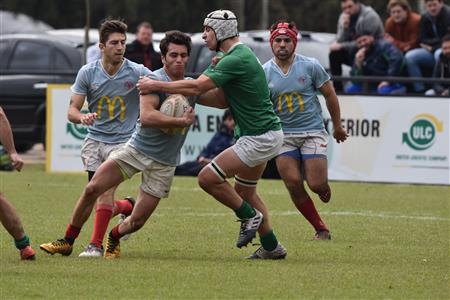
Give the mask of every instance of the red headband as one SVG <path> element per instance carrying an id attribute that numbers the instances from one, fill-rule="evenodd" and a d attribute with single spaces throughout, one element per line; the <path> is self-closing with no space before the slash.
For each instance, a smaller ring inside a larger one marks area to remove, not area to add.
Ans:
<path id="1" fill-rule="evenodd" d="M 272 47 L 273 40 L 278 36 L 281 35 L 286 35 L 291 38 L 294 44 L 295 47 L 297 43 L 297 38 L 298 30 L 296 27 L 284 22 L 282 23 L 278 23 L 275 28 L 271 29 L 270 34 L 270 43 Z"/>

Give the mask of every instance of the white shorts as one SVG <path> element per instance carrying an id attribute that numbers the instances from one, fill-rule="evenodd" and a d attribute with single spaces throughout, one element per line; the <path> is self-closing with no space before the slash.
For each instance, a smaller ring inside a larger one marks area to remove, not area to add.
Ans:
<path id="1" fill-rule="evenodd" d="M 176 166 L 169 166 L 158 162 L 148 157 L 128 144 L 123 146 L 123 147 L 112 152 L 109 158 L 115 161 L 119 166 L 126 179 L 131 178 L 135 173 L 142 172 L 141 184 L 140 188 L 146 193 L 158 198 L 164 198 L 168 197 L 175 171 Z"/>
<path id="2" fill-rule="evenodd" d="M 327 158 L 328 133 L 325 131 L 317 131 L 313 132 L 290 134 L 285 134 L 283 144 L 280 151 L 280 155 L 289 156 L 302 160 L 313 158 Z"/>
<path id="3" fill-rule="evenodd" d="M 246 165 L 250 167 L 254 167 L 266 162 L 278 155 L 282 145 L 283 139 L 283 133 L 281 129 L 277 131 L 269 131 L 263 134 L 255 136 L 244 136 L 240 137 L 237 141 L 232 147 L 234 151 L 238 156 Z"/>
<path id="4" fill-rule="evenodd" d="M 106 143 L 94 140 L 89 138 L 85 139 L 83 145 L 81 149 L 81 157 L 85 170 L 88 171 L 95 172 L 99 167 L 109 156 L 113 151 L 122 147 L 126 143 Z"/>

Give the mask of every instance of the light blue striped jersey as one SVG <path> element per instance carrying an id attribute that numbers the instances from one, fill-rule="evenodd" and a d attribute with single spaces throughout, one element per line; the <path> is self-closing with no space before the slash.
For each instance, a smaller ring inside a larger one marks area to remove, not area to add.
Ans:
<path id="1" fill-rule="evenodd" d="M 294 133 L 324 130 L 322 111 L 317 95 L 318 90 L 326 81 L 330 80 L 330 76 L 316 59 L 296 54 L 293 62 L 287 74 L 285 75 L 273 59 L 265 63 L 263 67 L 271 94 L 271 98 L 273 105 L 275 111 L 282 121 L 282 125 L 284 133 Z"/>
<path id="2" fill-rule="evenodd" d="M 88 138 L 106 143 L 123 143 L 127 141 L 134 131 L 137 120 L 139 116 L 139 93 L 136 88 L 136 84 L 140 76 L 145 76 L 151 74 L 151 71 L 142 65 L 124 59 L 124 61 L 115 75 L 111 76 L 104 70 L 100 60 L 84 65 L 79 71 L 75 82 L 71 88 L 72 92 L 76 94 L 85 95 L 88 103 L 89 112 L 97 113 L 98 119 L 95 120 L 94 125 L 88 127 Z"/>
<path id="3" fill-rule="evenodd" d="M 188 133 L 189 128 L 179 128 L 169 131 L 169 133 L 164 133 L 161 129 L 152 127 L 142 127 L 139 119 L 135 131 L 130 139 L 129 144 L 142 153 L 154 160 L 166 165 L 175 166 L 180 162 L 180 151 Z M 162 67 L 161 69 L 155 71 L 149 77 L 156 80 L 165 81 L 172 81 Z M 159 107 L 169 95 L 164 93 L 159 93 Z M 188 97 L 188 101 L 193 108 L 195 104 L 196 97 Z M 188 80 L 192 78 L 184 78 Z"/>

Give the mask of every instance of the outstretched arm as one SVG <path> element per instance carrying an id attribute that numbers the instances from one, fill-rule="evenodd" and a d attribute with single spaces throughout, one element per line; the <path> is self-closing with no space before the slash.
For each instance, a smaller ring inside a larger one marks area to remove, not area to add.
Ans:
<path id="1" fill-rule="evenodd" d="M 200 77 L 194 80 L 178 80 L 169 82 L 165 81 L 159 81 L 151 79 L 147 77 L 141 77 L 137 84 L 137 88 L 138 88 L 141 94 L 148 94 L 152 92 L 160 92 L 172 94 L 182 94 L 186 96 L 190 96 L 199 95 L 204 93 L 216 87 L 215 83 L 208 77 L 202 74 Z"/>
<path id="2" fill-rule="evenodd" d="M 229 105 L 226 99 L 225 94 L 222 88 L 214 88 L 201 95 L 200 95 L 199 99 L 197 103 L 201 104 L 202 105 L 207 106 L 224 109 L 229 107 Z"/>
<path id="3" fill-rule="evenodd" d="M 10 156 L 13 167 L 19 172 L 22 168 L 24 163 L 22 159 L 17 152 L 15 148 L 11 127 L 6 115 L 0 106 L 0 142 L 4 147 Z"/>
<path id="4" fill-rule="evenodd" d="M 333 126 L 333 135 L 337 143 L 343 142 L 347 139 L 348 135 L 344 128 L 342 127 L 341 122 L 340 109 L 338 99 L 331 82 L 329 80 L 323 84 L 320 88 L 321 93 L 322 93 L 326 100 L 326 104 L 332 120 Z"/>

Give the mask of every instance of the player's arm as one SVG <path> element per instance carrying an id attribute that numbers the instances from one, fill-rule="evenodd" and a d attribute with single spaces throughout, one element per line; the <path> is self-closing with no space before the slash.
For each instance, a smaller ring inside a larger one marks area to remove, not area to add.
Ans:
<path id="1" fill-rule="evenodd" d="M 81 112 L 81 110 L 84 104 L 85 99 L 85 95 L 82 95 L 73 93 L 71 97 L 68 112 L 68 120 L 72 122 L 73 123 L 87 125 L 93 125 L 94 121 L 97 117 L 97 113 L 89 113 L 85 114 Z"/>
<path id="2" fill-rule="evenodd" d="M 9 121 L 6 116 L 2 108 L 0 106 L 0 142 L 8 153 L 11 159 L 11 162 L 14 168 L 19 171 L 22 169 L 24 163 L 21 157 L 17 152 L 15 148 L 11 127 Z"/>
<path id="3" fill-rule="evenodd" d="M 194 122 L 195 118 L 195 113 L 192 107 L 189 107 L 183 115 L 182 117 L 174 117 L 168 116 L 159 111 L 159 96 L 155 94 L 148 94 L 146 95 L 140 95 L 140 122 L 143 127 L 170 128 L 181 128 L 190 126 Z"/>
<path id="4" fill-rule="evenodd" d="M 331 81 L 327 80 L 319 89 L 320 91 L 325 98 L 327 107 L 330 114 L 333 125 L 333 135 L 338 143 L 343 142 L 347 139 L 348 135 L 344 128 L 342 127 L 341 122 L 340 109 L 339 102 Z"/>
<path id="5" fill-rule="evenodd" d="M 200 95 L 198 100 L 197 103 L 205 106 L 214 107 L 224 109 L 229 107 L 229 105 L 226 99 L 225 94 L 222 88 L 214 88 Z"/>
<path id="6" fill-rule="evenodd" d="M 216 84 L 208 77 L 202 74 L 200 77 L 194 80 L 180 80 L 168 82 L 166 81 L 159 81 L 151 79 L 147 77 L 141 77 L 138 82 L 137 87 L 141 94 L 148 94 L 152 92 L 160 92 L 172 94 L 182 94 L 186 96 L 193 96 L 202 94 L 214 88 L 216 88 Z"/>

